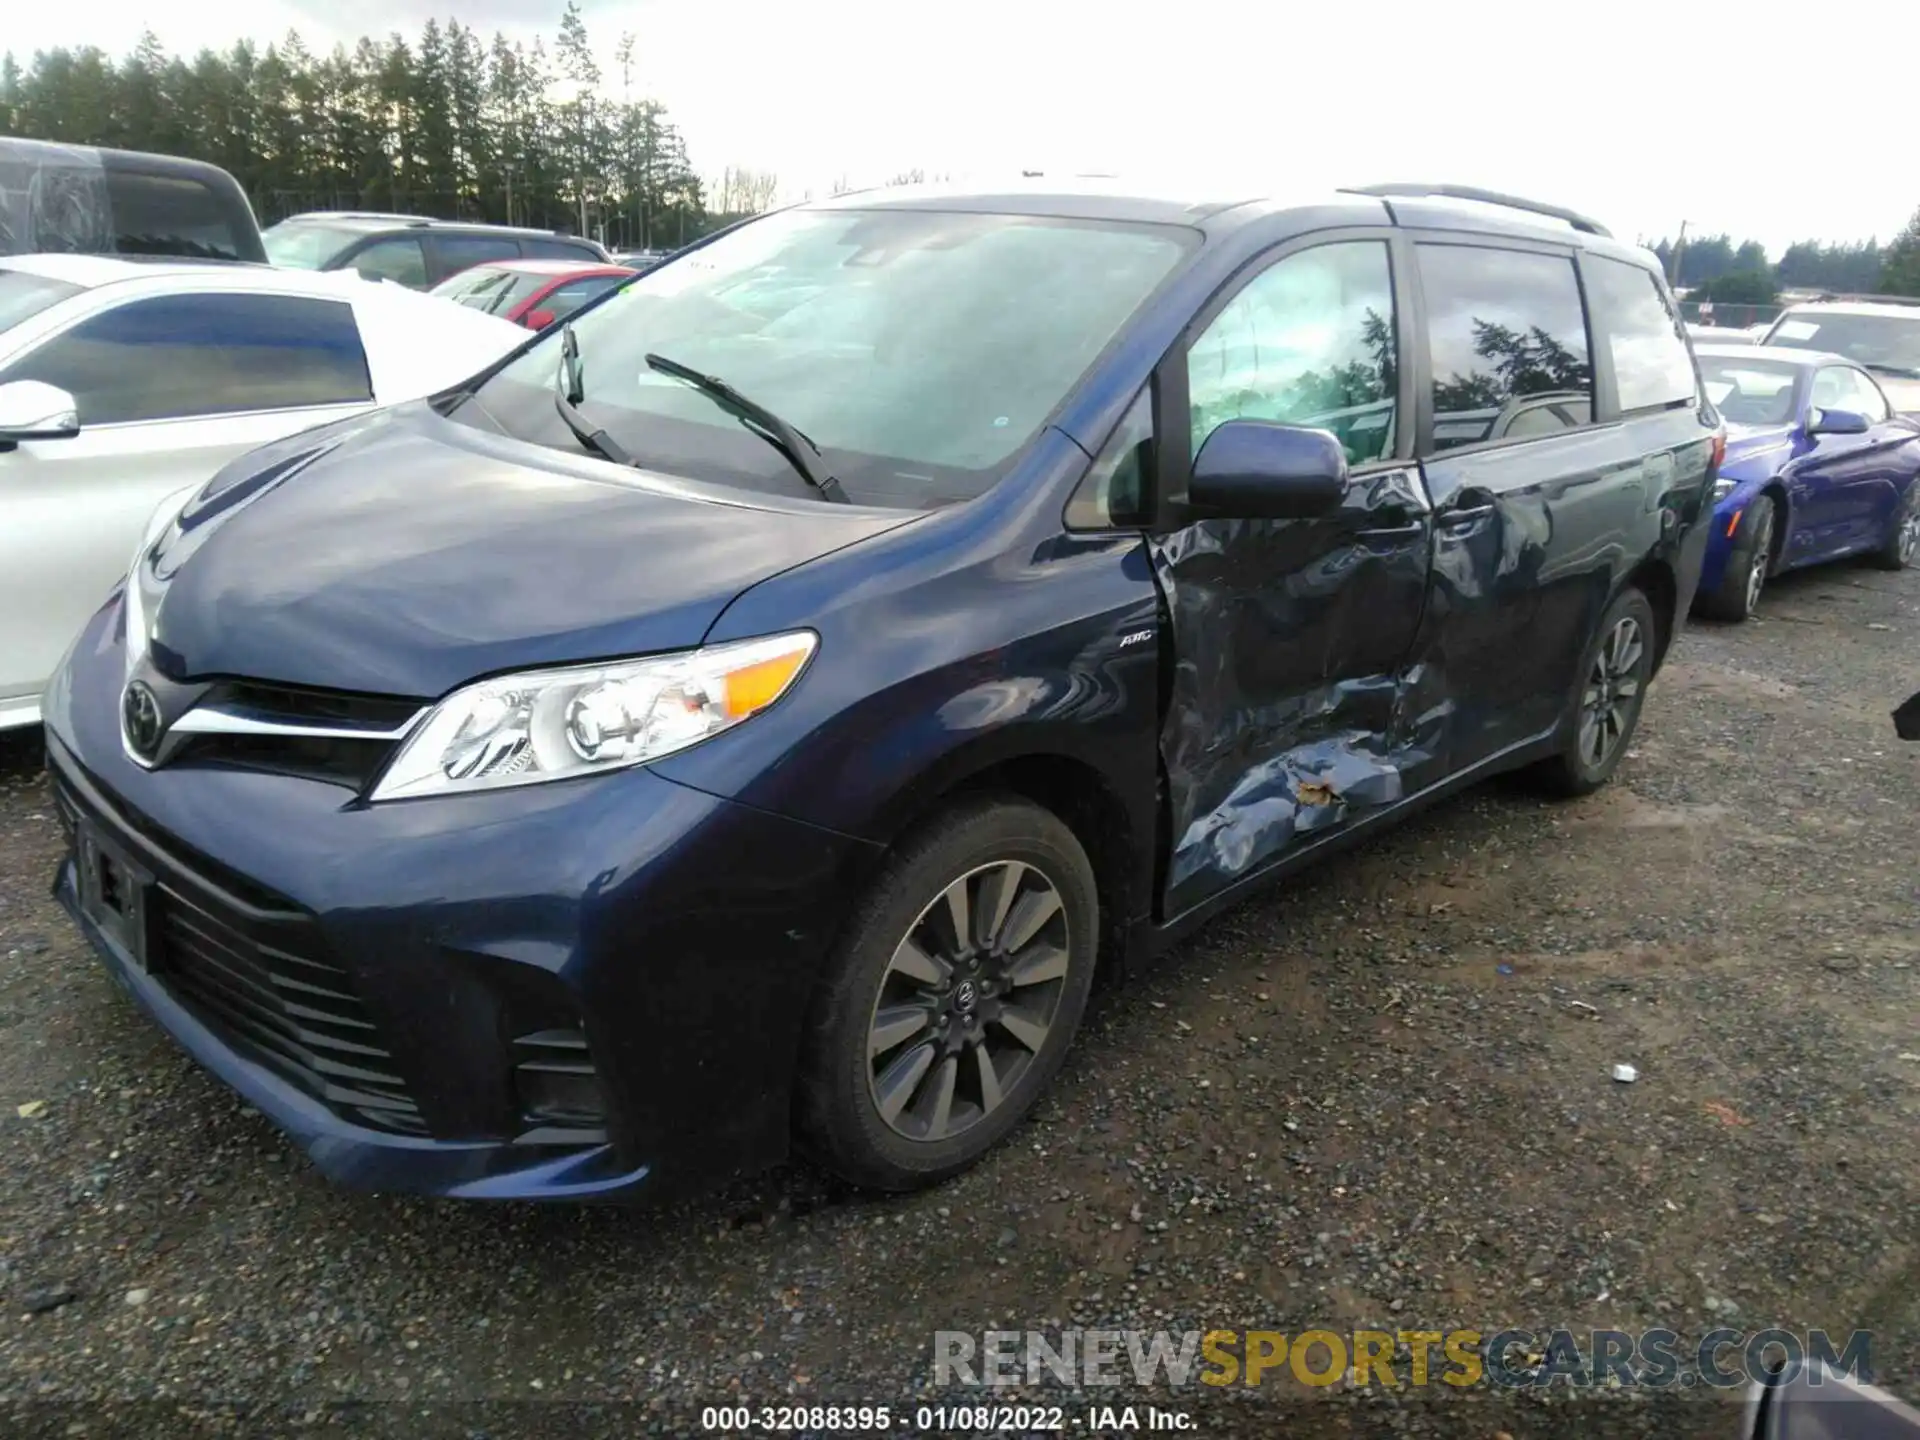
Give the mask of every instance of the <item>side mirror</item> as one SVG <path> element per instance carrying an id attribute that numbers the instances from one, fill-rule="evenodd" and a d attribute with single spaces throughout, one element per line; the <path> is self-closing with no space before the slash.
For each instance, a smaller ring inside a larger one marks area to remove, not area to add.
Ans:
<path id="1" fill-rule="evenodd" d="M 1199 513 L 1225 518 L 1270 519 L 1308 519 L 1326 515 L 1340 508 L 1348 487 L 1348 468 L 1342 444 L 1329 432 L 1255 420 L 1231 420 L 1218 425 L 1206 439 L 1194 461 L 1189 486 L 1189 504 Z"/>
<path id="2" fill-rule="evenodd" d="M 10 445 L 22 442 L 71 438 L 81 432 L 77 403 L 69 392 L 41 381 L 19 380 L 0 384 L 0 444 Z"/>
<path id="3" fill-rule="evenodd" d="M 537 330 L 547 328 L 555 322 L 556 317 L 553 311 L 548 309 L 534 309 L 524 313 L 523 322 L 527 328 Z"/>
<path id="4" fill-rule="evenodd" d="M 1870 430 L 1871 424 L 1866 416 L 1857 412 L 1834 409 L 1814 409 L 1807 430 L 1809 437 L 1828 434 L 1841 435 L 1865 434 Z"/>

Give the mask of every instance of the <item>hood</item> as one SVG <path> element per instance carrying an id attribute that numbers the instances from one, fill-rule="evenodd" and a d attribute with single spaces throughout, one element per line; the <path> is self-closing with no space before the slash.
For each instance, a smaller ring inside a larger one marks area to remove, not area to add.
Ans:
<path id="1" fill-rule="evenodd" d="M 1797 429 L 1792 424 L 1755 425 L 1728 423 L 1727 428 L 1727 448 L 1719 472 L 1721 476 L 1737 480 L 1746 479 L 1761 471 L 1771 475 L 1790 450 Z"/>
<path id="2" fill-rule="evenodd" d="M 488 673 L 692 647 L 739 592 L 779 572 L 917 518 L 914 514 L 730 494 L 506 439 L 446 419 L 423 402 L 319 430 L 255 453 L 216 476 L 171 526 L 142 568 L 155 664 L 174 679 L 226 676 L 349 691 L 429 699 Z"/>

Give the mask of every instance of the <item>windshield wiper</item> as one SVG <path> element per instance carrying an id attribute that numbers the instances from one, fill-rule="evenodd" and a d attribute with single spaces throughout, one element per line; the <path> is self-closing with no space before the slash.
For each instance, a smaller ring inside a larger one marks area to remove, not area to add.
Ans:
<path id="1" fill-rule="evenodd" d="M 1860 362 L 1865 369 L 1871 372 L 1886 374 L 1899 378 L 1920 379 L 1920 368 L 1872 362 Z"/>
<path id="2" fill-rule="evenodd" d="M 724 380 L 703 373 L 655 352 L 644 356 L 649 368 L 683 381 L 705 393 L 784 453 L 797 472 L 827 499 L 842 503 L 851 503 L 836 477 L 823 464 L 819 447 L 805 435 L 771 411 L 742 395 Z"/>
<path id="3" fill-rule="evenodd" d="M 570 323 L 562 326 L 559 386 L 554 395 L 556 410 L 579 442 L 587 449 L 614 463 L 635 468 L 638 462 L 602 428 L 590 420 L 578 408 L 584 399 L 584 380 L 580 364 L 577 338 Z"/>

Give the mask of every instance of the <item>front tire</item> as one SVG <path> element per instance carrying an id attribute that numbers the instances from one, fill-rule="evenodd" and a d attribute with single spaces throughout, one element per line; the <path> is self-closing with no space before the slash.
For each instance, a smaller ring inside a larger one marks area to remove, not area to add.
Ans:
<path id="1" fill-rule="evenodd" d="M 1566 737 L 1562 750 L 1540 766 L 1536 774 L 1551 792 L 1570 797 L 1592 793 L 1612 778 L 1633 738 L 1651 677 L 1657 638 L 1657 619 L 1645 594 L 1630 586 L 1607 609 L 1583 657 L 1564 726 Z"/>
<path id="2" fill-rule="evenodd" d="M 1097 887 L 1091 864 L 1073 832 L 1052 813 L 1021 800 L 983 797 L 950 809 L 900 846 L 852 917 L 814 1000 L 801 1059 L 795 1114 L 799 1147 L 842 1178 L 867 1187 L 898 1192 L 932 1184 L 971 1166 L 1016 1126 L 1059 1070 L 1086 1005 L 1099 942 Z"/>
<path id="3" fill-rule="evenodd" d="M 1730 554 L 1719 586 L 1711 593 L 1700 597 L 1698 608 L 1710 617 L 1732 622 L 1744 621 L 1754 612 L 1770 572 L 1776 522 L 1773 498 L 1761 495 L 1749 506 L 1742 535 Z"/>
<path id="4" fill-rule="evenodd" d="M 1896 572 L 1907 568 L 1920 550 L 1920 479 L 1915 479 L 1908 487 L 1891 520 L 1887 536 L 1875 559 L 1881 568 Z"/>

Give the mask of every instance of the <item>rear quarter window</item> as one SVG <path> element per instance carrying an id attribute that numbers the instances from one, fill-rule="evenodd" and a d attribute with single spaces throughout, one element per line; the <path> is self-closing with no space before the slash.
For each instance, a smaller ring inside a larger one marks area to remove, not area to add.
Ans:
<path id="1" fill-rule="evenodd" d="M 1619 410 L 1626 412 L 1695 401 L 1699 390 L 1680 319 L 1671 309 L 1665 291 L 1651 272 L 1623 261 L 1588 254 L 1581 261 L 1595 333 L 1612 361 Z"/>

